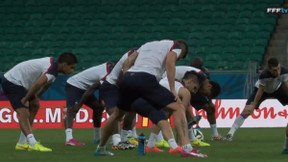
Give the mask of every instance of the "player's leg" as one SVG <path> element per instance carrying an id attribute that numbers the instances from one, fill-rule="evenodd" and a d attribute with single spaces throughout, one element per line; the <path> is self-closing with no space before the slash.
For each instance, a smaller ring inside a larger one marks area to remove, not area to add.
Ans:
<path id="1" fill-rule="evenodd" d="M 86 144 L 84 143 L 82 143 L 78 141 L 73 138 L 73 122 L 75 117 L 79 110 L 81 106 L 77 105 L 85 91 L 75 87 L 67 83 L 66 84 L 65 88 L 66 94 L 66 115 L 64 119 L 65 133 L 66 137 L 65 141 L 65 145 L 70 146 L 81 146 Z"/>
<path id="2" fill-rule="evenodd" d="M 286 127 L 286 132 L 285 137 L 283 151 L 282 149 L 282 154 L 288 154 L 288 123 Z"/>
<path id="3" fill-rule="evenodd" d="M 211 104 L 207 103 L 203 105 L 203 109 L 206 111 L 207 115 L 207 119 L 210 125 L 210 126 L 212 133 L 212 140 L 215 141 L 220 141 L 225 139 L 223 137 L 219 135 L 217 128 L 216 122 L 215 111 L 215 106 Z"/>
<path id="4" fill-rule="evenodd" d="M 137 137 L 135 125 L 136 123 L 136 113 L 134 112 L 127 112 L 124 117 L 123 122 L 123 126 L 121 130 L 121 141 L 124 142 L 126 141 L 136 145 L 138 145 Z M 133 130 L 135 128 L 134 132 L 133 134 Z"/>

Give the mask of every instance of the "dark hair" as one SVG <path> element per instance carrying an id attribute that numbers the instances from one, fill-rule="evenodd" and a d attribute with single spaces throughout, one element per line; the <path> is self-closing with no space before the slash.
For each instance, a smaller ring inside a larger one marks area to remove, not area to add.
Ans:
<path id="1" fill-rule="evenodd" d="M 199 83 L 199 74 L 197 72 L 193 71 L 187 71 L 184 75 L 182 79 L 182 80 L 186 79 L 184 80 L 188 79 L 192 79 L 196 82 Z"/>
<path id="2" fill-rule="evenodd" d="M 178 40 L 174 40 L 182 45 L 181 46 L 181 47 L 184 46 L 186 50 L 185 57 L 188 53 L 188 45 L 186 41 L 180 39 Z"/>
<path id="3" fill-rule="evenodd" d="M 278 59 L 274 58 L 270 58 L 268 61 L 268 66 L 269 68 L 273 67 L 277 67 L 279 64 L 279 63 Z"/>
<path id="4" fill-rule="evenodd" d="M 210 97 L 211 99 L 215 98 L 219 95 L 221 91 L 221 87 L 217 82 L 213 81 L 210 80 L 210 84 L 212 85 L 212 90 L 211 88 L 212 92 L 212 93 Z"/>
<path id="5" fill-rule="evenodd" d="M 192 59 L 190 65 L 190 66 L 195 67 L 199 69 L 201 69 L 203 65 L 203 59 L 199 57 L 196 57 Z"/>
<path id="6" fill-rule="evenodd" d="M 64 63 L 64 62 L 68 64 L 69 65 L 73 64 L 77 64 L 78 62 L 76 55 L 72 53 L 69 52 L 65 52 L 61 54 L 58 58 L 58 62 L 60 63 Z"/>

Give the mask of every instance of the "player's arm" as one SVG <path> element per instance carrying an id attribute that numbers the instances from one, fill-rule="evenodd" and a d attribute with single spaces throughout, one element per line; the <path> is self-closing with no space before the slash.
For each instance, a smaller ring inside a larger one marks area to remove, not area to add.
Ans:
<path id="1" fill-rule="evenodd" d="M 97 82 L 93 84 L 93 85 L 88 88 L 82 96 L 78 104 L 79 107 L 85 103 L 90 95 L 92 95 L 96 90 L 100 88 L 101 84 L 100 81 L 97 81 Z"/>
<path id="2" fill-rule="evenodd" d="M 166 61 L 166 68 L 167 76 L 170 88 L 170 90 L 173 94 L 175 96 L 175 100 L 180 101 L 178 97 L 178 95 L 175 90 L 175 63 L 177 59 L 177 54 L 175 52 L 171 51 L 170 51 L 167 56 Z"/>
<path id="3" fill-rule="evenodd" d="M 44 74 L 42 74 L 38 79 L 31 87 L 26 94 L 25 97 L 22 98 L 21 101 L 24 105 L 28 107 L 29 106 L 29 102 L 28 102 L 34 95 L 35 97 L 36 92 L 44 85 L 47 83 L 48 79 L 46 75 Z"/>
<path id="4" fill-rule="evenodd" d="M 253 107 L 253 109 L 255 109 L 257 104 L 260 100 L 260 99 L 262 96 L 264 92 L 264 86 L 260 84 L 255 97 L 252 105 Z"/>
<path id="5" fill-rule="evenodd" d="M 191 120 L 193 118 L 193 114 L 191 108 L 190 99 L 191 101 L 191 94 L 187 88 L 181 87 L 179 90 L 178 95 L 181 100 L 183 105 L 185 109 L 185 113 L 186 115 L 187 121 Z"/>
<path id="6" fill-rule="evenodd" d="M 122 69 L 123 73 L 124 75 L 130 67 L 134 65 L 135 62 L 137 57 L 138 57 L 138 52 L 136 51 L 134 51 L 133 54 L 132 54 L 124 61 Z"/>
<path id="7" fill-rule="evenodd" d="M 51 86 L 53 82 L 51 82 L 53 81 L 49 82 L 43 86 L 37 94 L 38 95 L 36 95 L 39 99 L 47 89 Z"/>

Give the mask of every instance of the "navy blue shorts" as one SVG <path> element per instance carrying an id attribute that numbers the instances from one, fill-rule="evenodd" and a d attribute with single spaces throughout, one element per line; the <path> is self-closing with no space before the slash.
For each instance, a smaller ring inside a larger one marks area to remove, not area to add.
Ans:
<path id="1" fill-rule="evenodd" d="M 128 111 L 131 111 L 130 108 L 132 104 L 136 99 L 141 98 L 145 99 L 147 102 L 157 109 L 159 109 L 163 108 L 172 103 L 175 102 L 175 98 L 173 94 L 167 89 L 164 87 L 160 85 L 155 76 L 152 75 L 144 72 L 127 72 L 123 77 L 123 78 L 120 83 L 119 88 L 120 95 L 118 104 L 117 105 L 120 109 Z"/>
<path id="2" fill-rule="evenodd" d="M 204 96 L 197 93 L 198 94 L 196 94 L 192 97 L 191 98 L 190 103 L 193 107 L 194 108 L 197 110 L 203 109 L 203 107 L 205 104 L 209 104 L 209 100 Z"/>
<path id="3" fill-rule="evenodd" d="M 25 106 L 21 103 L 21 99 L 26 96 L 27 90 L 22 86 L 16 85 L 7 80 L 4 76 L 2 82 L 2 87 L 3 91 L 8 98 L 13 109 L 15 110 L 19 108 L 25 108 Z"/>
<path id="4" fill-rule="evenodd" d="M 67 82 L 65 87 L 66 93 L 66 106 L 69 107 L 73 106 L 79 103 L 80 100 L 85 92 L 85 90 L 80 89 L 68 83 Z M 93 104 L 98 101 L 95 95 L 93 94 L 91 95 L 90 95 L 84 104 L 90 107 L 91 108 L 93 108 Z"/>
<path id="5" fill-rule="evenodd" d="M 285 91 L 286 89 L 284 84 L 282 84 L 279 88 L 278 90 L 271 94 L 266 93 L 264 92 L 259 101 L 257 104 L 255 109 L 258 109 L 261 103 L 265 100 L 270 98 L 274 98 L 276 99 L 284 106 L 288 104 L 288 97 Z M 252 93 L 249 97 L 246 103 L 246 105 L 251 105 L 254 100 L 255 97 L 257 92 L 258 88 L 255 87 Z"/>
<path id="6" fill-rule="evenodd" d="M 111 84 L 107 81 L 105 80 L 101 85 L 99 92 L 99 94 L 100 98 L 104 100 L 106 108 L 107 109 L 113 108 L 117 106 L 117 103 L 119 99 L 119 94 L 118 87 L 115 85 Z"/>

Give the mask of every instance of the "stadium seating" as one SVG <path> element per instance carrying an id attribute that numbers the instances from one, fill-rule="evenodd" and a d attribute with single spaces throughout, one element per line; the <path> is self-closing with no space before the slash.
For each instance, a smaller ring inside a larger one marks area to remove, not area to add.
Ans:
<path id="1" fill-rule="evenodd" d="M 211 70 L 246 70 L 250 59 L 260 64 L 278 16 L 264 13 L 267 6 L 281 6 L 284 0 L 261 0 L 252 1 L 248 0 L 219 0 L 215 1 L 207 0 L 138 0 L 91 0 L 87 1 L 79 0 L 68 1 L 64 0 L 19 0 L 15 1 L 3 0 L 0 3 L 0 48 L 1 64 L 0 71 L 4 72 L 20 61 L 47 56 L 57 57 L 63 51 L 73 51 L 78 55 L 80 62 L 76 70 L 79 71 L 94 65 L 107 61 L 116 61 L 130 48 L 139 46 L 147 41 L 163 39 L 182 39 L 187 40 L 190 52 L 186 60 L 181 61 L 177 64 L 188 64 L 193 57 L 203 57 L 206 66 Z"/>

